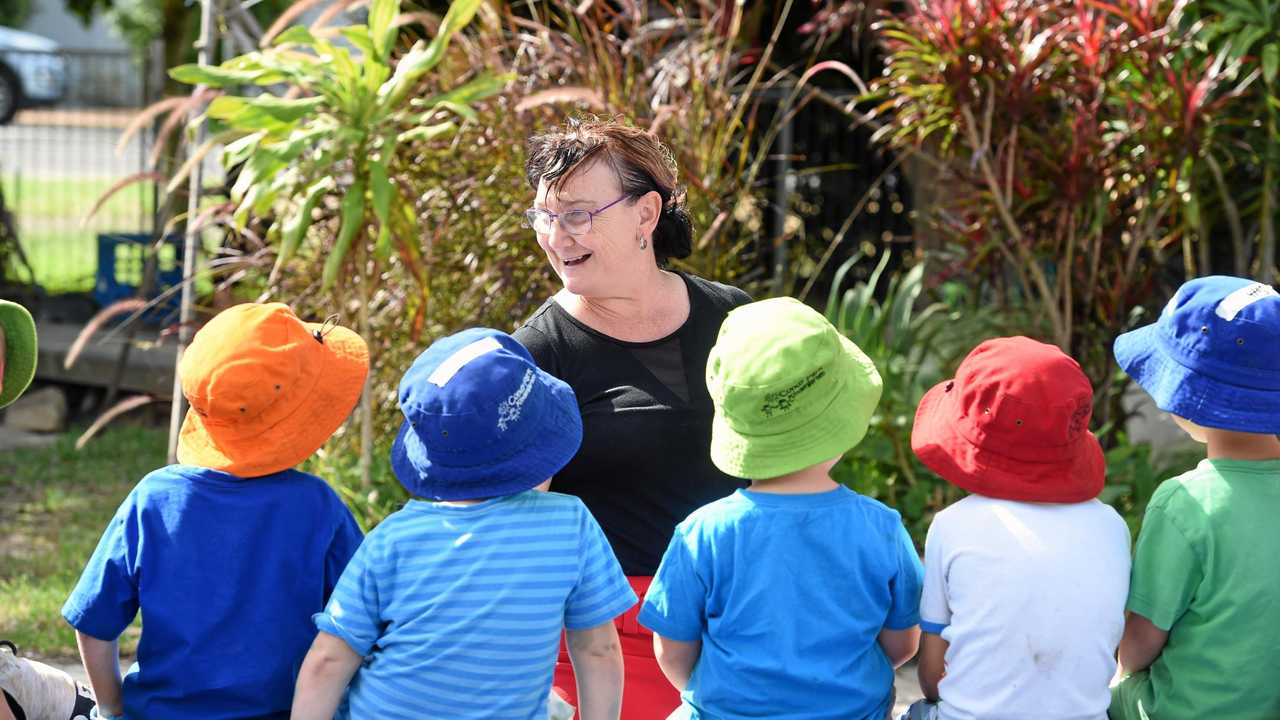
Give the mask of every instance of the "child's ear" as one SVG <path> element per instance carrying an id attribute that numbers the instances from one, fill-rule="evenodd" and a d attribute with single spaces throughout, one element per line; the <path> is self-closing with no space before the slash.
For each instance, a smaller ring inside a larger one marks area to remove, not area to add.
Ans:
<path id="1" fill-rule="evenodd" d="M 1194 440 L 1200 443 L 1207 443 L 1207 435 L 1204 428 L 1187 419 L 1175 414 L 1170 413 L 1170 416 L 1178 427 Z"/>

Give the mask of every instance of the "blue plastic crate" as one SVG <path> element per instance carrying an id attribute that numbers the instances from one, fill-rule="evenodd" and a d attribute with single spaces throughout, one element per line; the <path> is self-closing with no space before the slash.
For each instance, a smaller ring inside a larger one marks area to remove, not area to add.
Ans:
<path id="1" fill-rule="evenodd" d="M 144 275 L 146 255 L 154 240 L 150 235 L 113 233 L 97 235 L 98 261 L 94 293 L 94 299 L 100 306 L 105 307 L 120 300 L 137 297 Z M 146 299 L 154 299 L 166 291 L 181 284 L 183 267 L 183 238 L 179 235 L 169 235 L 160 246 L 155 285 Z M 181 292 L 175 292 L 144 314 L 141 319 L 148 324 L 165 325 L 178 322 Z"/>

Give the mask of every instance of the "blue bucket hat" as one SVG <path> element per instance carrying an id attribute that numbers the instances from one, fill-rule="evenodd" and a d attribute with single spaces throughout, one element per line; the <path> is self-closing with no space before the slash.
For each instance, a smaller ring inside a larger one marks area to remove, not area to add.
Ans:
<path id="1" fill-rule="evenodd" d="M 399 481 L 414 496 L 439 500 L 477 499 L 509 495 L 531 489 L 554 475 L 576 454 L 582 439 L 582 423 L 575 396 L 568 384 L 538 369 L 525 347 L 503 332 L 479 327 L 437 340 L 415 360 L 399 384 L 399 406 L 406 419 L 393 445 L 390 462 Z"/>
<path id="2" fill-rule="evenodd" d="M 1157 322 L 1116 337 L 1113 351 L 1120 367 L 1150 394 L 1159 408 L 1202 426 L 1242 432 L 1280 434 L 1280 295 L 1271 286 L 1238 277 L 1210 276 L 1186 282 L 1165 307 Z"/>

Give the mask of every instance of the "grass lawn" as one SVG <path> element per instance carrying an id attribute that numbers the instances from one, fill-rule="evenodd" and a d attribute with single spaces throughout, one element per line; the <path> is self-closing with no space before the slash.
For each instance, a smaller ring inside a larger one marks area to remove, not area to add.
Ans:
<path id="1" fill-rule="evenodd" d="M 51 448 L 19 450 L 0 453 L 0 599 L 0 638 L 10 639 L 24 650 L 46 657 L 74 658 L 76 651 L 74 633 L 61 617 L 60 610 L 117 506 L 144 474 L 164 464 L 166 439 L 165 430 L 118 424 L 91 441 L 83 451 L 75 451 L 74 442 L 79 430 L 66 434 Z M 122 652 L 133 654 L 138 634 L 137 621 L 121 639 Z"/>
<path id="2" fill-rule="evenodd" d="M 80 226 L 84 216 L 103 193 L 116 182 L 116 178 L 69 178 L 57 179 L 8 177 L 3 184 L 6 201 L 17 221 L 20 240 L 38 282 L 51 292 L 78 292 L 92 290 L 97 267 L 97 234 L 107 232 L 148 232 L 151 224 L 152 188 L 149 183 L 136 183 L 117 192 L 95 215 L 85 227 Z"/>

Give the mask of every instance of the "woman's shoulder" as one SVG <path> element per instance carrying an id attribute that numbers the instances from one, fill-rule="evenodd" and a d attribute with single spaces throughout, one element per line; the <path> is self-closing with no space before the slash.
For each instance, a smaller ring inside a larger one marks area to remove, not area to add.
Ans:
<path id="1" fill-rule="evenodd" d="M 691 293 L 699 295 L 707 300 L 720 311 L 726 313 L 736 307 L 752 302 L 751 296 L 741 289 L 731 285 L 706 279 L 689 273 L 680 273 L 686 280 Z"/>

